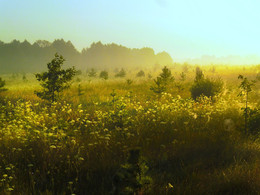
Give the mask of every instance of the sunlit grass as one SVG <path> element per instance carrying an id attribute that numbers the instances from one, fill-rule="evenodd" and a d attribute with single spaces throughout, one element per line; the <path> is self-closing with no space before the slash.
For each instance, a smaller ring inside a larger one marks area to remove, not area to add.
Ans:
<path id="1" fill-rule="evenodd" d="M 204 73 L 206 77 L 215 78 L 221 76 L 225 84 L 225 91 L 212 99 L 204 97 L 197 101 L 191 99 L 189 90 L 194 80 L 194 71 L 192 67 L 187 74 L 187 79 L 183 82 L 184 90 L 178 91 L 173 83 L 169 84 L 166 92 L 159 96 L 150 90 L 153 79 L 135 77 L 137 71 L 132 73 L 125 78 L 111 78 L 106 81 L 98 78 L 90 78 L 85 75 L 79 75 L 80 81 L 75 79 L 70 89 L 61 94 L 60 101 L 50 104 L 39 99 L 33 92 L 40 87 L 33 75 L 27 75 L 27 81 L 23 81 L 20 74 L 13 80 L 11 75 L 3 75 L 9 90 L 1 93 L 0 114 L 0 193 L 29 194 L 107 194 L 113 190 L 113 180 L 114 176 L 127 159 L 128 151 L 134 148 L 140 148 L 142 160 L 149 169 L 146 174 L 152 181 L 146 188 L 142 188 L 140 193 L 153 194 L 258 194 L 260 189 L 260 169 L 259 164 L 260 145 L 258 136 L 248 136 L 243 135 L 244 119 L 242 108 L 244 104 L 244 99 L 237 96 L 239 83 L 237 76 L 242 73 L 253 79 L 257 76 L 254 67 L 246 68 L 237 68 L 216 67 L 215 73 L 211 72 L 209 65 L 208 70 Z M 259 84 L 257 84 L 249 100 L 249 107 L 254 108 L 259 106 Z M 171 70 L 177 82 L 183 68 L 179 67 Z M 132 79 L 133 83 L 128 85 L 125 79 Z M 82 95 L 78 94 L 79 83 L 82 90 Z M 160 73 L 153 72 L 153 78 Z M 110 95 L 114 92 L 115 96 Z"/>

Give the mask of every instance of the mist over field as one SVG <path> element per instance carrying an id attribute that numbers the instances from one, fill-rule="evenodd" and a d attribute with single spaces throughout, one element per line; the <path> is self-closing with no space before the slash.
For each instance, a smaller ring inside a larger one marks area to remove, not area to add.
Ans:
<path id="1" fill-rule="evenodd" d="M 0 0 L 0 194 L 79 195 L 199 195 L 203 194 L 238 195 L 260 195 L 260 44 L 259 33 L 260 5 L 259 1 L 225 0 L 212 1 L 202 0 L 171 0 L 109 0 L 47 0 L 43 1 L 27 0 Z"/>

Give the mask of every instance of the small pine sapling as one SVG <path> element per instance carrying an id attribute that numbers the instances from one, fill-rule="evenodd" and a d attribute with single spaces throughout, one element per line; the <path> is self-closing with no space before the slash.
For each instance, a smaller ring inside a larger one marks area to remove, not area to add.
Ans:
<path id="1" fill-rule="evenodd" d="M 198 82 L 204 79 L 204 75 L 202 69 L 200 67 L 196 67 L 196 73 L 195 82 Z"/>
<path id="2" fill-rule="evenodd" d="M 186 79 L 186 74 L 183 72 L 181 72 L 180 75 L 179 82 L 175 82 L 175 86 L 178 90 L 178 92 L 180 92 L 184 90 L 184 84 L 183 83 Z"/>
<path id="3" fill-rule="evenodd" d="M 145 77 L 145 74 L 143 70 L 140 70 L 136 75 L 136 77 Z"/>
<path id="4" fill-rule="evenodd" d="M 151 90 L 155 93 L 160 94 L 166 91 L 166 87 L 161 77 L 156 77 L 158 78 L 154 79 L 154 83 L 155 85 L 150 87 L 150 91 Z"/>
<path id="5" fill-rule="evenodd" d="M 138 194 L 149 193 L 149 186 L 152 182 L 152 179 L 148 176 L 147 175 L 148 168 L 145 163 L 141 161 L 140 149 L 131 149 L 129 152 L 129 156 L 126 163 L 121 165 L 119 170 L 118 170 L 114 176 L 113 181 L 114 188 L 112 193 L 116 195 L 119 194 Z"/>
<path id="6" fill-rule="evenodd" d="M 166 86 L 169 82 L 176 80 L 175 79 L 172 75 L 170 69 L 169 70 L 166 66 L 162 69 L 162 73 L 159 75 L 162 80 L 162 83 L 163 81 Z"/>
<path id="7" fill-rule="evenodd" d="M 117 99 L 116 100 L 116 95 L 117 95 L 115 91 L 115 89 L 113 89 L 113 91 L 110 95 L 112 98 L 112 103 L 114 108 L 114 105 Z"/>
<path id="8" fill-rule="evenodd" d="M 126 73 L 124 69 L 123 68 L 114 76 L 117 77 L 125 77 L 126 75 Z"/>
<path id="9" fill-rule="evenodd" d="M 126 80 L 127 85 L 131 85 L 133 82 L 133 80 L 129 79 Z"/>
<path id="10" fill-rule="evenodd" d="M 84 93 L 80 84 L 78 86 L 78 95 L 79 97 L 83 95 L 84 95 Z"/>
<path id="11" fill-rule="evenodd" d="M 99 77 L 105 80 L 109 79 L 108 78 L 108 72 L 106 71 L 101 71 Z"/>
<path id="12" fill-rule="evenodd" d="M 91 77 L 96 77 L 97 73 L 94 68 L 91 68 L 90 72 L 88 72 L 88 76 Z"/>
<path id="13" fill-rule="evenodd" d="M 23 74 L 22 78 L 24 82 L 27 82 L 28 81 L 26 75 L 27 74 Z"/>
<path id="14" fill-rule="evenodd" d="M 186 79 L 186 74 L 183 72 L 181 72 L 180 75 L 180 81 L 184 82 Z"/>
<path id="15" fill-rule="evenodd" d="M 165 66 L 162 70 L 162 72 L 155 80 L 154 78 L 154 83 L 155 85 L 151 87 L 150 86 L 150 90 L 151 90 L 155 93 L 160 94 L 166 91 L 167 87 L 167 86 L 169 83 L 170 82 L 175 80 L 175 79 L 172 75 L 170 70 Z"/>
<path id="16" fill-rule="evenodd" d="M 248 80 L 248 78 L 243 76 L 244 75 L 240 75 L 239 74 L 238 79 L 242 80 L 239 86 L 239 87 L 241 90 L 239 94 L 238 95 L 238 96 L 245 97 L 245 108 L 242 108 L 244 112 L 245 122 L 245 134 L 248 134 L 248 115 L 250 107 L 248 107 L 248 100 L 249 94 L 252 90 L 252 87 L 255 85 L 256 81 L 254 80 Z"/>
<path id="17" fill-rule="evenodd" d="M 76 72 L 74 66 L 73 68 L 69 68 L 65 70 L 61 67 L 63 64 L 65 60 L 63 56 L 59 55 L 56 53 L 54 58 L 51 62 L 47 64 L 48 71 L 47 72 L 39 73 L 35 75 L 37 80 L 40 82 L 43 89 L 42 91 L 35 91 L 35 94 L 40 98 L 49 101 L 54 102 L 58 100 L 60 92 L 70 87 L 70 82 L 75 74 Z"/>

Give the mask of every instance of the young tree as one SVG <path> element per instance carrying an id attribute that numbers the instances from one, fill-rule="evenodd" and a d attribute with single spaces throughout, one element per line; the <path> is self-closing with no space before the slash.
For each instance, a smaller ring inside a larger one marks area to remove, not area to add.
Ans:
<path id="1" fill-rule="evenodd" d="M 51 62 L 47 64 L 48 70 L 47 72 L 39 73 L 35 75 L 37 80 L 41 82 L 41 86 L 43 87 L 43 91 L 35 91 L 35 94 L 42 99 L 53 102 L 58 100 L 59 94 L 59 93 L 70 86 L 70 82 L 75 74 L 76 74 L 76 71 L 74 67 L 73 68 L 69 68 L 65 70 L 61 67 L 63 64 L 65 60 L 63 56 L 59 55 L 56 53 L 54 58 Z"/>
<path id="2" fill-rule="evenodd" d="M 108 72 L 104 70 L 105 71 L 101 71 L 99 77 L 105 80 L 109 79 L 108 78 Z"/>
<path id="3" fill-rule="evenodd" d="M 202 69 L 200 67 L 196 67 L 196 73 L 195 82 L 198 82 L 204 79 L 204 75 Z"/>
<path id="4" fill-rule="evenodd" d="M 78 84 L 78 94 L 79 98 L 80 96 L 84 95 L 84 93 L 80 84 Z"/>
<path id="5" fill-rule="evenodd" d="M 114 76 L 117 77 L 125 77 L 126 75 L 126 73 L 124 69 L 123 68 Z"/>
<path id="6" fill-rule="evenodd" d="M 158 94 L 160 94 L 166 91 L 167 87 L 167 86 L 169 83 L 170 82 L 175 80 L 175 79 L 172 75 L 170 70 L 165 66 L 162 70 L 162 73 L 155 79 L 154 80 L 154 86 L 151 86 L 150 90 L 152 90 L 154 92 Z"/>
<path id="7" fill-rule="evenodd" d="M 170 69 L 169 70 L 166 66 L 162 69 L 162 73 L 160 75 L 161 80 L 162 78 L 162 83 L 163 81 L 166 86 L 170 81 L 174 81 L 175 79 L 172 75 Z"/>
<path id="8" fill-rule="evenodd" d="M 90 72 L 88 74 L 89 77 L 96 77 L 97 75 L 97 73 L 94 68 L 91 68 Z"/>
<path id="9" fill-rule="evenodd" d="M 239 94 L 237 95 L 240 96 L 245 96 L 246 100 L 245 98 L 245 108 L 243 108 L 244 112 L 245 120 L 245 132 L 247 135 L 248 131 L 248 112 L 250 109 L 248 106 L 248 98 L 249 94 L 252 90 L 252 87 L 255 85 L 256 81 L 252 80 L 248 80 L 248 78 L 243 76 L 244 75 L 240 75 L 239 74 L 238 79 L 242 80 L 240 85 L 239 87 L 241 90 Z"/>
<path id="10" fill-rule="evenodd" d="M 26 82 L 27 82 L 26 74 L 24 73 L 22 77 L 23 81 Z"/>
<path id="11" fill-rule="evenodd" d="M 145 72 L 142 70 L 140 70 L 136 75 L 136 77 L 145 77 Z"/>
<path id="12" fill-rule="evenodd" d="M 181 72 L 180 75 L 180 81 L 184 82 L 185 81 L 187 76 L 186 75 L 184 72 Z"/>
<path id="13" fill-rule="evenodd" d="M 159 95 L 164 92 L 166 91 L 166 87 L 164 83 L 165 82 L 163 82 L 161 77 L 156 77 L 158 78 L 154 79 L 154 86 L 151 86 L 150 89 L 151 90 L 155 93 L 159 94 Z"/>
<path id="14" fill-rule="evenodd" d="M 133 82 L 133 80 L 129 79 L 126 80 L 127 85 L 131 85 Z"/>

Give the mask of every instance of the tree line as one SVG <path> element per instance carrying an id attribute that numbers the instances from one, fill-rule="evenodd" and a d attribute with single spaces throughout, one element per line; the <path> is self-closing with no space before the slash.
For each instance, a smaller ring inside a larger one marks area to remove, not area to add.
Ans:
<path id="1" fill-rule="evenodd" d="M 65 41 L 62 39 L 58 39 L 52 42 L 44 40 L 38 40 L 32 44 L 26 40 L 22 42 L 15 40 L 9 43 L 0 42 L 0 74 L 13 73 L 22 73 L 29 72 L 33 73 L 46 70 L 46 63 L 53 55 L 53 53 L 62 53 L 65 59 L 67 59 L 64 65 L 68 67 L 72 65 L 79 69 L 84 70 L 92 68 L 99 69 L 130 68 L 153 66 L 156 64 L 165 65 L 171 64 L 173 61 L 169 54 L 165 52 L 155 54 L 154 49 L 146 47 L 139 49 L 132 49 L 112 43 L 113 44 L 103 44 L 100 42 L 93 42 L 90 47 L 82 49 L 80 53 L 70 41 Z"/>

